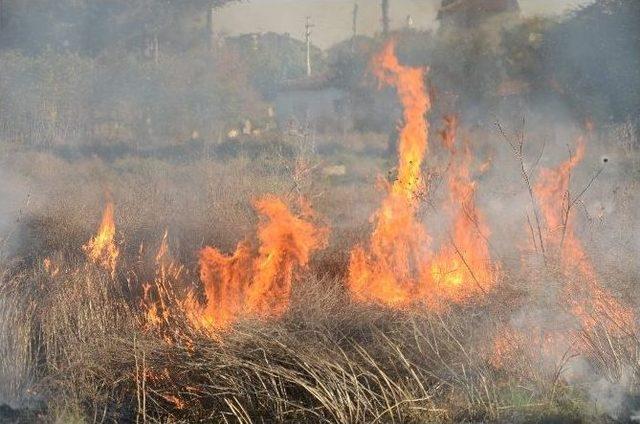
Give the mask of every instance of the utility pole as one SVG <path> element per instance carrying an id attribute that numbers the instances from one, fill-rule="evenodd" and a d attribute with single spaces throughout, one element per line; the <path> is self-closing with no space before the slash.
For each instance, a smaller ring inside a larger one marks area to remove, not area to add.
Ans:
<path id="1" fill-rule="evenodd" d="M 352 20 L 352 52 L 356 51 L 355 50 L 355 45 L 357 34 L 357 20 L 359 8 L 357 1 L 354 4 Z"/>
<path id="2" fill-rule="evenodd" d="M 306 18 L 305 30 L 306 48 L 306 54 L 307 76 L 311 76 L 312 71 L 311 66 L 311 30 L 315 25 L 311 24 L 310 19 L 312 18 L 308 15 Z"/>
<path id="3" fill-rule="evenodd" d="M 4 20 L 5 22 L 4 15 L 4 0 L 0 0 L 0 31 L 4 29 Z"/>
<path id="4" fill-rule="evenodd" d="M 389 0 L 381 0 L 382 16 L 382 30 L 384 37 L 388 36 L 389 32 L 390 25 L 389 12 Z"/>
<path id="5" fill-rule="evenodd" d="M 207 27 L 209 46 L 212 51 L 215 48 L 216 44 L 215 19 L 215 11 L 216 9 L 213 2 L 210 2 L 207 8 Z"/>

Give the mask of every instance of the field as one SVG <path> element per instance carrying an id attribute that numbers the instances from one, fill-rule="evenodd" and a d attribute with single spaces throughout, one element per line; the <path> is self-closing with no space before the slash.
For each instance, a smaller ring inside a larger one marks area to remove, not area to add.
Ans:
<path id="1" fill-rule="evenodd" d="M 215 144 L 192 141 L 167 151 L 110 152 L 96 155 L 10 145 L 1 152 L 9 214 L 3 225 L 0 362 L 1 395 L 15 406 L 1 411 L 8 422 L 401 422 L 613 422 L 631 420 L 638 404 L 639 347 L 636 319 L 638 266 L 637 257 L 638 155 L 617 129 L 564 128 L 564 123 L 499 123 L 491 129 L 476 129 L 455 121 L 433 122 L 428 142 L 423 124 L 428 98 L 413 70 L 382 56 L 379 77 L 397 88 L 405 111 L 397 158 L 388 154 L 386 134 L 350 134 L 289 139 L 261 144 L 256 139 Z M 432 250 L 430 278 L 423 276 L 422 248 L 429 244 Z M 544 148 L 548 127 L 556 128 L 554 144 L 568 148 Z M 424 157 L 414 147 L 429 142 L 430 150 Z"/>
<path id="2" fill-rule="evenodd" d="M 616 423 L 640 421 L 640 260 L 640 158 L 638 132 L 640 125 L 640 3 L 636 0 L 533 1 L 431 2 L 412 17 L 416 2 L 299 1 L 280 17 L 284 2 L 237 2 L 233 0 L 33 0 L 0 2 L 0 423 Z M 221 29 L 227 6 L 263 12 L 238 14 L 238 28 L 255 20 L 251 33 Z M 336 11 L 330 22 L 309 18 L 313 12 Z"/>

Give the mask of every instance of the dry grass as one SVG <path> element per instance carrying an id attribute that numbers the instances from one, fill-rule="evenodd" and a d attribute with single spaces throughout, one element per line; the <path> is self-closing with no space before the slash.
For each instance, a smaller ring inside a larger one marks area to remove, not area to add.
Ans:
<path id="1" fill-rule="evenodd" d="M 0 293 L 0 399 L 44 406 L 46 422 L 338 422 L 342 423 L 525 422 L 606 422 L 615 413 L 595 402 L 589 385 L 600 378 L 624 394 L 617 411 L 624 415 L 628 400 L 636 396 L 640 365 L 637 339 L 615 337 L 600 329 L 571 335 L 589 348 L 579 356 L 590 367 L 588 379 L 574 379 L 576 358 L 561 349 L 545 358 L 541 353 L 545 342 L 532 338 L 518 339 L 502 364 L 495 362 L 494 341 L 508 326 L 530 331 L 534 314 L 562 316 L 562 305 L 553 302 L 552 285 L 561 283 L 552 268 L 535 264 L 525 271 L 506 262 L 498 289 L 487 298 L 437 314 L 419 307 L 400 312 L 351 303 L 342 287 L 349 247 L 369 234 L 367 219 L 381 196 L 372 189 L 376 161 L 360 161 L 343 180 L 324 179 L 316 169 L 301 181 L 292 176 L 291 158 L 274 156 L 255 162 L 242 157 L 222 161 L 204 158 L 180 164 L 157 159 L 125 158 L 109 163 L 96 159 L 70 162 L 45 153 L 19 152 L 9 166 L 36 187 L 10 233 L 18 242 L 10 259 L 3 260 Z M 177 311 L 168 325 L 153 331 L 145 327 L 140 304 L 142 284 L 155 278 L 153 257 L 165 227 L 169 229 L 172 255 L 189 270 L 177 289 L 197 284 L 195 251 L 209 243 L 229 250 L 254 227 L 255 217 L 247 206 L 253 196 L 270 191 L 286 197 L 296 195 L 296 190 L 304 190 L 333 228 L 331 247 L 316 256 L 310 270 L 297 281 L 290 309 L 282 321 L 242 321 L 227 332 L 213 335 L 193 329 Z M 106 187 L 117 201 L 118 240 L 125 252 L 116 278 L 86 262 L 80 249 L 96 228 Z M 636 274 L 630 273 L 605 282 L 629 294 Z M 310 157 L 310 163 L 341 163 L 350 159 L 338 156 L 327 158 Z M 43 259 L 49 256 L 59 269 L 56 274 L 43 266 Z M 344 205 L 362 205 L 345 211 Z"/>
<path id="2" fill-rule="evenodd" d="M 514 304 L 527 300 L 514 288 L 486 303 L 477 303 L 436 315 L 420 308 L 399 312 L 352 304 L 345 296 L 340 281 L 306 276 L 296 289 L 290 310 L 282 321 L 243 321 L 227 332 L 213 335 L 193 330 L 178 313 L 168 327 L 152 331 L 143 328 L 141 310 L 126 278 L 111 279 L 107 273 L 81 262 L 67 262 L 55 277 L 41 267 L 6 275 L 0 295 L 5 305 L 4 349 L 2 379 L 12 383 L 3 387 L 6 395 L 46 399 L 51 416 L 67 420 L 80 416 L 84 421 L 191 422 L 387 422 L 408 423 L 479 421 L 497 422 L 595 419 L 598 411 L 589 405 L 587 390 L 562 378 L 567 358 L 543 366 L 538 344 L 519 344 L 516 361 L 506 368 L 492 362 L 492 343 L 509 314 L 505 299 Z M 591 341 L 594 363 L 607 366 L 601 373 L 612 381 L 634 382 L 639 368 L 633 344 L 611 339 L 605 347 L 598 338 Z"/>

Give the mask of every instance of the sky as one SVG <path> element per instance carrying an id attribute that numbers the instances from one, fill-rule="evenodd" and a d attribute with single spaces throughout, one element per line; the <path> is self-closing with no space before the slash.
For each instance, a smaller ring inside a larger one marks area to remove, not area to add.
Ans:
<path id="1" fill-rule="evenodd" d="M 231 4 L 220 9 L 218 13 L 218 27 L 220 31 L 230 35 L 271 31 L 279 33 L 289 33 L 292 37 L 304 39 L 305 16 L 311 16 L 313 25 L 312 42 L 322 48 L 326 48 L 337 42 L 350 37 L 352 29 L 352 12 L 355 1 L 359 6 L 358 33 L 370 35 L 379 30 L 380 14 L 379 0 L 246 0 L 240 3 Z M 423 29 L 436 28 L 436 14 L 441 0 L 390 0 L 391 25 L 396 28 L 405 26 L 408 14 L 412 16 L 414 27 Z M 575 7 L 593 2 L 593 0 L 519 0 L 524 15 L 542 14 L 549 15 L 558 14 Z"/>

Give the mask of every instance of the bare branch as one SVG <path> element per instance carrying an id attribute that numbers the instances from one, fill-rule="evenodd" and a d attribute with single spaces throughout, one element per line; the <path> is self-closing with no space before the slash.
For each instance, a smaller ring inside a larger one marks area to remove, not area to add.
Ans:
<path id="1" fill-rule="evenodd" d="M 542 255 L 546 264 L 546 254 L 542 234 L 542 226 L 538 211 L 537 205 L 530 178 L 529 173 L 528 173 L 524 164 L 524 159 L 523 148 L 525 139 L 524 133 L 525 120 L 523 116 L 522 126 L 523 125 L 522 131 L 518 137 L 518 144 L 516 144 L 510 140 L 499 121 L 496 121 L 496 125 L 501 135 L 513 150 L 514 154 L 520 165 L 521 174 L 528 191 L 533 211 Z"/>

